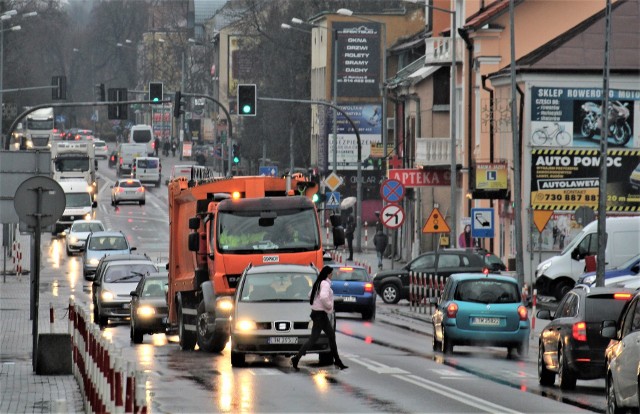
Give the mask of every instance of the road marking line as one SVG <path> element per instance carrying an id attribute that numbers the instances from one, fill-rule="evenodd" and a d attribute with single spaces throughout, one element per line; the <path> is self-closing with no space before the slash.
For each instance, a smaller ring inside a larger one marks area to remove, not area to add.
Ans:
<path id="1" fill-rule="evenodd" d="M 413 375 L 404 376 L 398 375 L 394 375 L 395 378 L 408 382 L 417 386 L 437 393 L 472 407 L 480 409 L 490 413 L 497 413 L 495 412 L 518 414 L 521 412 L 514 410 L 508 408 L 469 394 L 420 377 Z"/>
<path id="2" fill-rule="evenodd" d="M 391 367 L 375 361 L 366 358 L 350 357 L 349 360 L 359 364 L 370 370 L 375 372 L 379 374 L 409 374 L 409 372 L 396 367 Z"/>

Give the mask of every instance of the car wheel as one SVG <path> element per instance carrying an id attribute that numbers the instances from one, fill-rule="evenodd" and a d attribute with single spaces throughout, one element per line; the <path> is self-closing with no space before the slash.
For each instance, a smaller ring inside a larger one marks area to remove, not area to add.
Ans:
<path id="1" fill-rule="evenodd" d="M 558 354 L 558 374 L 560 381 L 560 388 L 566 390 L 575 389 L 576 383 L 576 378 L 574 374 L 570 371 L 563 347 L 560 347 Z"/>
<path id="2" fill-rule="evenodd" d="M 114 206 L 116 206 L 120 203 L 119 202 L 116 198 L 114 201 Z"/>
<path id="3" fill-rule="evenodd" d="M 441 350 L 443 354 L 452 354 L 453 352 L 453 344 L 451 340 L 447 338 L 447 337 L 443 328 L 442 333 L 442 335 Z"/>
<path id="4" fill-rule="evenodd" d="M 391 283 L 386 283 L 388 284 L 383 285 L 381 289 L 381 296 L 384 303 L 391 304 L 395 304 L 399 302 L 400 296 L 398 288 L 395 284 Z"/>
<path id="5" fill-rule="evenodd" d="M 201 350 L 208 352 L 217 353 L 221 352 L 225 347 L 229 337 L 228 335 L 224 335 L 219 332 L 216 334 L 208 333 L 207 328 L 210 316 L 205 310 L 205 306 L 204 301 L 201 301 L 197 310 L 197 319 L 196 323 L 197 335 L 197 342 Z"/>
<path id="6" fill-rule="evenodd" d="M 191 331 L 187 331 L 185 327 L 185 316 L 182 311 L 182 307 L 180 303 L 178 305 L 178 325 L 179 345 L 182 350 L 194 350 L 196 342 L 196 337 L 195 332 Z"/>
<path id="7" fill-rule="evenodd" d="M 66 247 L 66 252 L 67 256 L 71 256 L 74 254 L 68 249 L 70 248 Z"/>
<path id="8" fill-rule="evenodd" d="M 538 376 L 539 384 L 545 386 L 553 386 L 555 379 L 555 373 L 547 369 L 543 358 L 544 354 L 543 344 L 541 342 L 539 346 L 537 369 L 538 371 Z"/>
<path id="9" fill-rule="evenodd" d="M 141 200 L 139 204 L 141 205 L 145 205 L 145 200 Z"/>
<path id="10" fill-rule="evenodd" d="M 606 414 L 620 414 L 624 411 L 618 406 L 617 402 L 611 374 L 609 374 L 607 378 L 606 385 L 606 395 L 607 401 Z"/>
<path id="11" fill-rule="evenodd" d="M 364 312 L 362 312 L 362 319 L 368 321 L 374 321 L 375 319 L 376 312 L 375 307 L 372 309 L 370 309 Z"/>
<path id="12" fill-rule="evenodd" d="M 111 200 L 111 205 L 114 206 L 115 206 L 115 202 L 113 198 Z"/>
<path id="13" fill-rule="evenodd" d="M 98 323 L 100 317 L 99 315 L 99 311 L 96 304 L 94 303 L 93 315 L 94 323 Z"/>
<path id="14" fill-rule="evenodd" d="M 517 352 L 521 360 L 522 359 L 527 359 L 529 355 L 529 341 L 530 340 L 526 339 L 519 344 L 517 348 Z"/>
<path id="15" fill-rule="evenodd" d="M 573 287 L 572 283 L 566 280 L 564 280 L 557 283 L 554 289 L 554 295 L 557 301 L 559 301 L 563 298 L 566 293 L 570 291 Z"/>
<path id="16" fill-rule="evenodd" d="M 143 333 L 136 329 L 133 317 L 131 320 L 130 332 L 130 336 L 131 340 L 134 344 L 141 344 L 143 341 Z"/>
<path id="17" fill-rule="evenodd" d="M 231 365 L 234 367 L 241 367 L 245 365 L 245 354 L 232 351 L 231 352 Z"/>
<path id="18" fill-rule="evenodd" d="M 108 317 L 100 315 L 99 314 L 98 320 L 98 324 L 100 329 L 101 329 L 105 328 L 108 324 Z"/>
<path id="19" fill-rule="evenodd" d="M 319 364 L 322 366 L 327 366 L 332 365 L 334 361 L 332 353 L 328 352 L 324 353 L 320 353 L 319 356 Z"/>

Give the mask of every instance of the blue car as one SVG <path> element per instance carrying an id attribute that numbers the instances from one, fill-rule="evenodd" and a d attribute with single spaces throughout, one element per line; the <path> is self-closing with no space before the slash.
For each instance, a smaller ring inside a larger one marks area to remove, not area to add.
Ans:
<path id="1" fill-rule="evenodd" d="M 523 359 L 528 355 L 530 326 L 527 309 L 523 304 L 517 280 L 509 276 L 479 273 L 450 275 L 445 285 L 442 296 L 432 317 L 433 331 L 433 350 L 451 354 L 455 345 L 471 345 L 506 346 L 510 354 L 515 349 Z"/>
<path id="2" fill-rule="evenodd" d="M 605 269 L 605 285 L 609 285 L 614 283 L 623 282 L 629 279 L 637 277 L 640 273 L 640 254 L 638 254 L 621 265 L 609 269 Z M 596 278 L 596 272 L 587 272 L 580 277 L 576 284 L 584 284 L 591 287 L 595 286 Z"/>
<path id="3" fill-rule="evenodd" d="M 345 266 L 338 264 L 326 264 L 333 268 L 332 285 L 332 289 L 334 293 L 334 308 L 335 312 L 352 312 L 361 313 L 363 320 L 374 320 L 376 312 L 376 294 L 373 285 L 372 279 L 365 268 L 361 266 Z"/>

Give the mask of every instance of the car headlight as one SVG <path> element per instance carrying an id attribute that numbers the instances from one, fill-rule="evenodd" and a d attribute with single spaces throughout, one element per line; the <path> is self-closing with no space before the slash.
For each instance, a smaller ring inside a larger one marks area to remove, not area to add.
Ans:
<path id="1" fill-rule="evenodd" d="M 110 301 L 114 299 L 114 294 L 111 292 L 107 290 L 103 290 L 101 293 L 101 297 L 103 301 Z"/>
<path id="2" fill-rule="evenodd" d="M 235 323 L 237 324 L 235 325 L 236 329 L 240 332 L 246 332 L 253 331 L 257 329 L 257 326 L 255 322 L 250 320 L 241 320 Z"/>
<path id="3" fill-rule="evenodd" d="M 156 312 L 154 308 L 150 306 L 147 305 L 138 307 L 136 312 L 138 316 L 142 317 L 142 318 L 154 316 Z"/>
<path id="4" fill-rule="evenodd" d="M 233 308 L 233 302 L 231 298 L 224 298 L 226 299 L 221 299 L 217 301 L 216 306 L 220 311 L 230 312 Z"/>
<path id="5" fill-rule="evenodd" d="M 551 265 L 550 261 L 549 263 L 542 264 L 538 269 L 538 274 L 541 274 L 545 272 Z"/>
<path id="6" fill-rule="evenodd" d="M 589 285 L 589 286 L 596 282 L 596 275 L 589 275 L 591 276 L 587 276 L 582 280 L 582 284 Z"/>
<path id="7" fill-rule="evenodd" d="M 69 239 L 70 243 L 76 243 L 78 242 L 78 238 L 73 236 L 72 235 Z"/>
<path id="8" fill-rule="evenodd" d="M 97 265 L 99 263 L 99 259 L 95 258 L 93 258 L 89 260 L 89 264 L 93 265 Z"/>
<path id="9" fill-rule="evenodd" d="M 91 219 L 91 215 L 92 214 L 89 213 L 85 214 L 84 218 L 85 220 L 89 220 Z"/>

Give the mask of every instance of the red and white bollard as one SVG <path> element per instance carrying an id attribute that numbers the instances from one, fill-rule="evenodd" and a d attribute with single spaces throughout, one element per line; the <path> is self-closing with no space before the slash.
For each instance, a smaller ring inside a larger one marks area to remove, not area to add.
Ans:
<path id="1" fill-rule="evenodd" d="M 328 245 L 329 243 L 329 238 L 330 234 L 329 227 L 330 229 L 330 224 L 329 220 L 327 220 L 325 221 L 326 233 L 326 241 Z"/>
<path id="2" fill-rule="evenodd" d="M 537 289 L 533 289 L 532 304 L 532 314 L 531 325 L 530 336 L 532 340 L 534 338 L 535 324 L 536 316 L 535 318 L 536 312 L 537 293 Z"/>
<path id="3" fill-rule="evenodd" d="M 364 247 L 366 251 L 369 249 L 368 242 L 368 224 L 365 220 L 364 225 Z"/>

